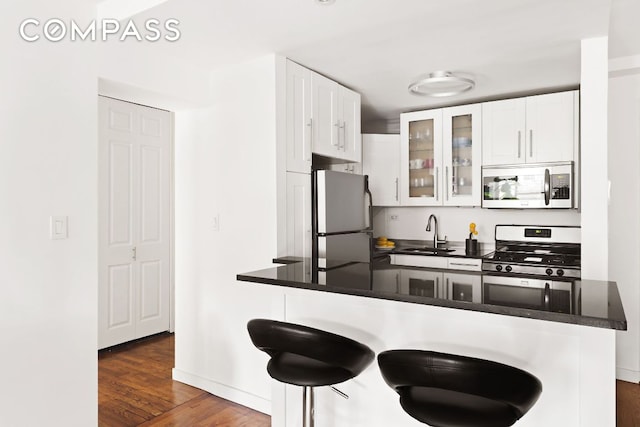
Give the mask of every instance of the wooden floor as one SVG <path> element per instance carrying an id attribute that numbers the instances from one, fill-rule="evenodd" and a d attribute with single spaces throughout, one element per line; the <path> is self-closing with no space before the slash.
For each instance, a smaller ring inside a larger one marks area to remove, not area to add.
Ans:
<path id="1" fill-rule="evenodd" d="M 640 427 L 640 385 L 622 381 L 617 381 L 617 427 Z"/>
<path id="2" fill-rule="evenodd" d="M 270 427 L 270 418 L 266 415 L 217 397 L 200 390 L 172 380 L 170 371 L 174 365 L 174 336 L 170 334 L 162 334 L 142 341 L 99 352 L 99 426 L 106 427 L 153 426 L 224 427 Z M 617 380 L 617 427 L 640 427 L 640 385 Z"/>
<path id="3" fill-rule="evenodd" d="M 171 380 L 171 371 L 174 365 L 174 335 L 166 333 L 134 343 L 99 352 L 99 426 L 106 427 L 153 426 L 234 427 L 270 427 L 270 417 L 242 406 L 217 397 L 199 389 Z"/>

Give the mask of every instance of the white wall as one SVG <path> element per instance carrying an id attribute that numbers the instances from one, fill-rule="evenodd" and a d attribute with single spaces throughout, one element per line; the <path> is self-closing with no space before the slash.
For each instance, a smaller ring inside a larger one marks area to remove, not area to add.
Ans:
<path id="1" fill-rule="evenodd" d="M 98 67 L 100 79 L 99 86 L 100 94 L 110 96 L 115 98 L 173 111 L 190 109 L 207 106 L 210 102 L 210 71 L 193 66 L 183 61 L 179 61 L 162 54 L 147 43 L 123 43 L 116 40 L 109 43 L 102 43 L 98 45 Z"/>
<path id="2" fill-rule="evenodd" d="M 468 237 L 469 223 L 473 222 L 477 224 L 478 235 L 474 237 L 484 244 L 493 244 L 495 237 L 495 224 L 551 225 L 580 225 L 580 214 L 575 210 L 548 210 L 486 209 L 466 207 L 401 207 L 396 208 L 377 208 L 374 213 L 374 227 L 376 236 L 383 235 L 395 239 L 420 240 L 433 240 L 433 232 L 424 231 L 430 214 L 435 214 L 438 220 L 439 235 L 441 239 L 446 235 L 449 241 L 462 242 Z"/>
<path id="3" fill-rule="evenodd" d="M 618 284 L 628 323 L 628 330 L 617 333 L 617 377 L 634 382 L 640 382 L 640 286 L 640 181 L 640 68 L 630 74 L 620 73 L 621 75 L 609 79 L 609 139 L 608 150 L 609 178 L 611 182 L 611 200 L 609 208 L 609 278 Z"/>
<path id="4" fill-rule="evenodd" d="M 44 40 L 30 44 L 19 38 L 18 25 L 26 18 L 66 17 L 86 22 L 94 18 L 95 3 L 82 0 L 59 2 L 40 0 L 0 2 L 2 65 L 0 69 L 0 145 L 2 149 L 0 157 L 0 285 L 2 289 L 0 304 L 2 387 L 0 394 L 0 426 L 45 426 L 86 427 L 97 424 L 97 111 L 95 59 L 92 43 L 51 42 Z M 69 234 L 66 240 L 49 240 L 49 215 L 68 216 Z"/>
<path id="5" fill-rule="evenodd" d="M 276 56 L 269 56 L 216 72 L 213 76 L 213 105 L 205 109 L 176 113 L 176 354 L 174 378 L 207 390 L 218 395 L 266 412 L 270 411 L 271 385 L 267 374 L 264 354 L 254 348 L 246 332 L 246 322 L 253 317 L 275 317 L 270 302 L 278 290 L 236 281 L 237 274 L 271 266 L 271 259 L 277 255 L 276 240 Z M 213 225 L 215 215 L 219 218 L 220 231 L 215 231 Z"/>
<path id="6" fill-rule="evenodd" d="M 608 280 L 608 219 L 607 123 L 608 54 L 608 36 L 582 40 L 581 51 L 581 106 L 580 110 L 581 160 L 581 216 L 582 236 L 581 277 L 589 279 Z"/>

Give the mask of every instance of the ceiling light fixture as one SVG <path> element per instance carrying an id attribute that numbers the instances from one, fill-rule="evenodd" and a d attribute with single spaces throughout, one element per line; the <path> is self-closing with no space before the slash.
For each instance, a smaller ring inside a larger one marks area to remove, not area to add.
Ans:
<path id="1" fill-rule="evenodd" d="M 335 3 L 335 0 L 316 0 L 316 4 L 317 3 L 321 5 L 329 5 Z"/>
<path id="2" fill-rule="evenodd" d="M 409 93 L 420 96 L 443 97 L 454 96 L 470 90 L 475 87 L 475 83 L 472 79 L 455 75 L 448 71 L 436 71 L 422 76 L 408 87 Z"/>

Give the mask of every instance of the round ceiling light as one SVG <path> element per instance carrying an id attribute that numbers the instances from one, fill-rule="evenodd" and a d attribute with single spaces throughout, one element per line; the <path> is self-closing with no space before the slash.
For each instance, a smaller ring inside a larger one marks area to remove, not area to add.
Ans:
<path id="1" fill-rule="evenodd" d="M 475 83 L 472 79 L 455 75 L 448 71 L 436 71 L 424 76 L 422 76 L 408 87 L 409 92 L 415 95 L 437 97 L 446 97 L 461 94 L 474 88 Z"/>
<path id="2" fill-rule="evenodd" d="M 335 0 L 316 0 L 316 3 L 322 5 L 329 5 L 335 3 Z"/>

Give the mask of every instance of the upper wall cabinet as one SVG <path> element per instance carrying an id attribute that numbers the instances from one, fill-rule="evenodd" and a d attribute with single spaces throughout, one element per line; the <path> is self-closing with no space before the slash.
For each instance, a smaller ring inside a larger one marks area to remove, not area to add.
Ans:
<path id="1" fill-rule="evenodd" d="M 573 161 L 577 142 L 578 90 L 499 101 L 482 103 L 483 165 L 499 165 L 567 161 Z"/>
<path id="2" fill-rule="evenodd" d="M 312 73 L 312 114 L 313 128 L 312 149 L 314 153 L 324 156 L 355 162 L 361 162 L 361 126 L 360 95 L 317 73 Z"/>
<path id="3" fill-rule="evenodd" d="M 362 143 L 363 159 L 362 166 L 364 174 L 369 176 L 369 187 L 371 191 L 374 206 L 398 206 L 400 203 L 399 191 L 400 163 L 400 139 L 399 135 L 374 134 L 364 134 L 362 137 Z"/>
<path id="4" fill-rule="evenodd" d="M 287 172 L 310 173 L 312 161 L 312 149 L 311 144 L 312 130 L 311 71 L 291 61 L 286 61 L 286 120 Z"/>
<path id="5" fill-rule="evenodd" d="M 401 114 L 401 158 L 400 185 L 401 205 L 435 206 L 439 205 L 454 206 L 479 206 L 481 202 L 481 146 L 482 142 L 481 121 L 481 106 L 478 104 Z"/>
<path id="6" fill-rule="evenodd" d="M 444 197 L 443 205 L 458 206 L 480 206 L 482 190 L 481 177 L 481 166 L 482 144 L 481 120 L 482 110 L 480 104 L 474 104 L 443 109 L 443 137 Z"/>

